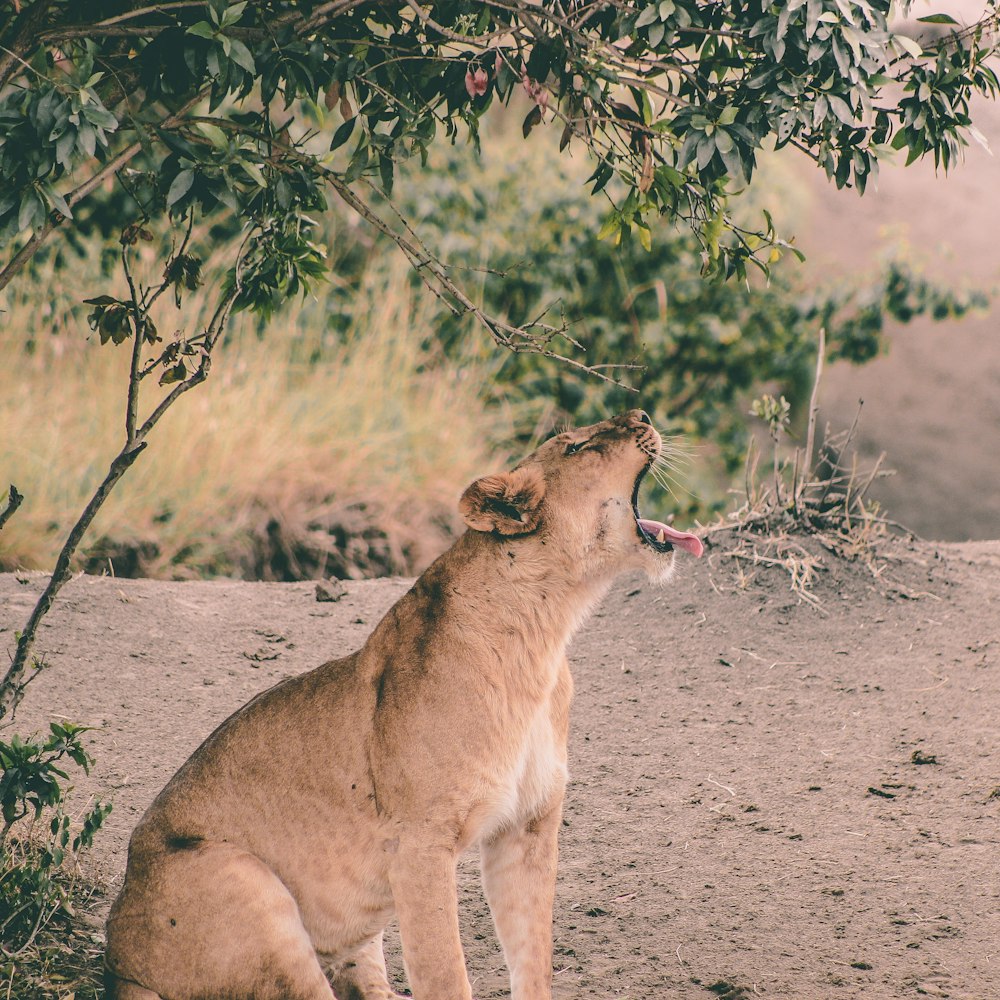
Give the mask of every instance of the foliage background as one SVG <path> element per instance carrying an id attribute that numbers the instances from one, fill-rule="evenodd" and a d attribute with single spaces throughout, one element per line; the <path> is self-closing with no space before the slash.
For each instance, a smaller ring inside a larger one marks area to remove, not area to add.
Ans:
<path id="1" fill-rule="evenodd" d="M 648 512 L 707 519 L 724 504 L 748 436 L 750 400 L 764 390 L 789 397 L 797 414 L 804 412 L 820 324 L 827 327 L 831 355 L 859 363 L 879 355 L 886 319 L 958 315 L 983 298 L 929 283 L 898 258 L 877 272 L 826 281 L 790 256 L 774 266 L 769 284 L 704 281 L 692 235 L 663 224 L 647 250 L 627 236 L 618 247 L 597 238 L 604 209 L 582 184 L 590 169 L 585 157 L 555 156 L 544 134 L 522 140 L 517 109 L 492 121 L 480 159 L 462 144 L 435 149 L 428 170 L 407 170 L 397 180 L 396 201 L 437 251 L 464 269 L 468 285 L 490 310 L 519 324 L 543 311 L 567 318 L 589 361 L 633 359 L 644 369 L 631 374 L 637 395 L 536 356 L 501 353 L 466 319 L 456 320 L 409 270 L 393 245 L 347 212 L 327 214 L 315 239 L 329 254 L 331 276 L 275 316 L 238 315 L 216 374 L 156 431 L 158 442 L 109 500 L 79 563 L 91 571 L 178 577 L 220 574 L 271 579 L 415 572 L 458 530 L 453 502 L 468 480 L 523 452 L 559 424 L 588 422 L 633 405 L 645 406 L 665 433 L 681 435 L 691 458 L 674 473 L 673 496 L 651 487 L 642 504 Z M 0 397 L 0 424 L 19 429 L 0 441 L 0 469 L 31 499 L 0 535 L 0 565 L 8 569 L 48 567 L 67 525 L 100 477 L 119 431 L 116 404 L 128 370 L 124 350 L 101 349 L 78 295 L 104 281 L 120 293 L 116 254 L 101 252 L 110 207 L 98 200 L 79 238 L 36 259 L 30 280 L 8 288 L 0 351 L 5 371 L 19 373 Z M 187 297 L 168 322 L 189 329 L 210 305 L 237 228 L 224 219 L 195 233 L 204 245 L 218 244 L 205 263 L 207 287 Z M 774 156 L 740 206 L 746 216 L 779 191 L 786 228 L 801 214 L 809 193 L 786 161 Z M 152 271 L 161 248 L 139 247 Z M 58 405 L 52 406 L 52 378 L 59 386 Z"/>
<path id="2" fill-rule="evenodd" d="M 760 180 L 764 146 L 796 146 L 837 184 L 863 190 L 895 148 L 909 161 L 927 153 L 946 167 L 974 130 L 967 112 L 971 92 L 994 93 L 990 35 L 976 28 L 958 45 L 929 41 L 926 52 L 889 26 L 886 1 L 792 0 L 786 5 L 700 4 L 684 0 L 589 9 L 456 3 L 424 10 L 415 6 L 209 3 L 137 9 L 101 3 L 74 25 L 74 3 L 35 1 L 0 19 L 9 47 L 0 58 L 0 238 L 16 250 L 0 285 L 28 258 L 31 280 L 5 294 L 11 317 L 2 346 L 20 379 L 3 404 L 27 434 L 9 436 L 11 476 L 42 502 L 3 535 L 0 566 L 45 566 L 67 517 L 63 502 L 85 499 L 114 439 L 113 389 L 127 374 L 122 358 L 96 365 L 78 333 L 87 321 L 102 343 L 133 344 L 132 373 L 157 374 L 170 397 L 204 379 L 216 334 L 195 333 L 230 302 L 252 310 L 225 337 L 230 369 L 208 412 L 208 397 L 166 430 L 169 455 L 111 502 L 80 561 L 86 568 L 177 575 L 217 573 L 284 578 L 418 569 L 455 528 L 451 499 L 492 452 L 520 452 L 559 422 L 586 422 L 641 401 L 663 429 L 700 448 L 693 483 L 647 503 L 690 519 L 717 511 L 744 448 L 749 401 L 762 390 L 787 396 L 800 416 L 819 327 L 825 326 L 832 357 L 861 363 L 879 354 L 885 321 L 958 316 L 979 300 L 926 282 L 903 261 L 833 286 L 781 266 L 787 244 L 755 195 L 788 187 L 779 172 Z M 497 358 L 468 320 L 471 308 L 496 339 L 522 348 L 541 344 L 590 364 L 629 360 L 640 397 L 523 352 Z M 56 440 L 76 410 L 88 441 L 103 442 L 78 491 Z M 377 226 L 399 208 L 427 242 L 407 245 L 404 222 L 376 238 L 348 211 L 328 212 L 331 190 Z M 139 288 L 155 287 L 163 260 L 171 292 L 153 314 L 136 299 L 127 257 L 142 265 Z M 130 408 L 123 459 L 137 457 L 146 433 Z M 63 408 L 53 417 L 44 383 L 57 365 Z M 192 244 L 178 252 L 169 221 L 190 221 Z M 39 316 L 75 334 L 62 340 L 35 335 Z M 481 164 L 468 154 L 486 136 L 499 136 Z M 66 218 L 70 238 L 60 247 L 44 239 Z M 393 242 L 403 245 L 418 273 L 397 267 Z M 439 460 L 424 462 L 426 433 L 437 434 Z M 302 293 L 295 315 L 275 319 L 277 306 Z M 650 226 L 659 212 L 686 224 L 680 229 Z M 728 207 L 727 198 L 754 175 L 757 186 Z M 65 299 L 50 290 L 68 272 L 75 276 Z M 728 284 L 705 283 L 704 273 L 738 278 Z M 450 279 L 468 277 L 472 303 Z M 523 142 L 532 132 L 545 138 L 545 151 Z M 457 317 L 440 306 L 448 298 L 464 306 Z M 235 423 L 219 434 L 219 408 Z M 750 281 L 755 260 L 770 280 Z"/>

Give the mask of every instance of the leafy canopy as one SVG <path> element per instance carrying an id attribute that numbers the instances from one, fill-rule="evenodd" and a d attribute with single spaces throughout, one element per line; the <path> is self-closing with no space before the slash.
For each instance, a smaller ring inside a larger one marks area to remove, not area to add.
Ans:
<path id="1" fill-rule="evenodd" d="M 791 145 L 815 161 L 839 185 L 863 189 L 891 149 L 948 167 L 975 130 L 968 112 L 972 95 L 997 93 L 997 77 L 988 63 L 996 0 L 984 22 L 945 35 L 926 50 L 889 28 L 890 0 L 664 0 L 632 3 L 565 0 L 442 3 L 287 0 L 146 3 L 140 0 L 19 0 L 0 11 L 0 244 L 13 252 L 0 277 L 3 288 L 58 226 L 78 224 L 87 200 L 114 176 L 128 193 L 117 205 L 124 244 L 146 238 L 150 220 L 236 217 L 247 232 L 227 287 L 237 306 L 269 310 L 324 272 L 324 251 L 311 239 L 312 213 L 324 210 L 330 190 L 398 243 L 427 283 L 457 311 L 475 313 L 499 341 L 516 349 L 546 349 L 560 330 L 539 321 L 519 328 L 482 311 L 453 279 L 452 272 L 386 204 L 399 162 L 424 157 L 436 137 L 477 139 L 483 114 L 494 101 L 528 108 L 522 131 L 545 127 L 559 146 L 584 146 L 594 158 L 589 189 L 607 196 L 610 208 L 600 235 L 618 243 L 627 233 L 649 248 L 656 215 L 685 221 L 697 238 L 704 272 L 744 277 L 749 263 L 766 269 L 785 246 L 767 214 L 756 233 L 727 215 L 727 197 L 750 182 L 760 149 Z M 119 342 L 138 330 L 127 305 L 97 301 L 93 321 L 103 338 Z M 177 293 L 197 280 L 198 260 L 187 254 L 167 266 Z M 161 363 L 180 378 L 176 351 Z M 948 14 L 923 18 L 950 28 Z"/>

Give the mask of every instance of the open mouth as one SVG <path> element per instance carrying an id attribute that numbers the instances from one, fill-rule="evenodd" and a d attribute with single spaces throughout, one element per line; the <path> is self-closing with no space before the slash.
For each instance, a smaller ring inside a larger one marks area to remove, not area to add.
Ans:
<path id="1" fill-rule="evenodd" d="M 652 463 L 648 463 L 640 472 L 636 479 L 632 495 L 631 504 L 637 527 L 637 532 L 644 543 L 659 552 L 666 553 L 677 547 L 686 551 L 699 558 L 703 552 L 703 545 L 700 539 L 694 534 L 679 531 L 664 523 L 642 517 L 638 507 L 638 497 L 641 484 Z"/>

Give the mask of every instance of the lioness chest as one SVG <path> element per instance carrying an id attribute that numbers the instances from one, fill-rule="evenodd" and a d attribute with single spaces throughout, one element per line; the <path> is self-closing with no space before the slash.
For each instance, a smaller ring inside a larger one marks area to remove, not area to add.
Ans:
<path id="1" fill-rule="evenodd" d="M 571 693 L 571 683 L 568 667 L 564 667 L 554 691 L 542 702 L 535 707 L 525 727 L 507 754 L 498 757 L 500 763 L 489 791 L 474 807 L 469 816 L 463 840 L 468 844 L 489 840 L 507 827 L 524 824 L 548 812 L 561 798 L 567 779 L 567 760 L 568 710 Z"/>

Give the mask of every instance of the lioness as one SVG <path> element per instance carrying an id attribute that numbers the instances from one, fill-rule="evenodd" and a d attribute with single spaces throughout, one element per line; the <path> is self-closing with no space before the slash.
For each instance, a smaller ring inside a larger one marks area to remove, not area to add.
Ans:
<path id="1" fill-rule="evenodd" d="M 660 453 L 661 440 L 644 411 L 634 410 L 601 423 L 556 435 L 509 472 L 478 479 L 461 496 L 460 511 L 470 529 L 424 573 L 383 619 L 360 651 L 277 685 L 236 712 L 207 739 L 160 793 L 131 836 L 125 883 L 107 921 L 107 994 L 116 1000 L 204 1000 L 208 998 L 390 1000 L 381 933 L 394 914 L 399 920 L 406 972 L 416 1000 L 469 1000 L 471 994 L 459 935 L 455 862 L 465 848 L 480 847 L 484 887 L 510 973 L 513 998 L 548 998 L 551 993 L 551 925 L 572 682 L 564 651 L 570 637 L 619 572 L 638 567 L 660 581 L 671 571 L 674 546 L 701 555 L 697 537 L 639 517 L 636 499 L 643 476 Z"/>

